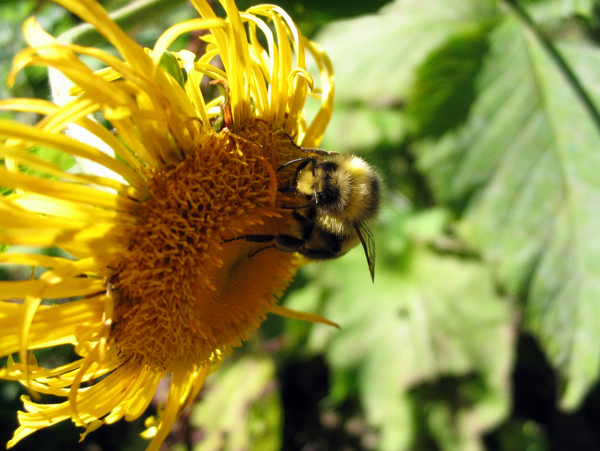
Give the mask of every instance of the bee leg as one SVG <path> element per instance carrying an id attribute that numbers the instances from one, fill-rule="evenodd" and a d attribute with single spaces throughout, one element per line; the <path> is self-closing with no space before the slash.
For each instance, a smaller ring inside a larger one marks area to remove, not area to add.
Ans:
<path id="1" fill-rule="evenodd" d="M 305 209 L 314 207 L 314 205 L 312 204 L 305 204 L 307 205 L 295 206 L 281 205 L 281 207 L 279 208 L 286 210 L 294 210 Z"/>
<path id="2" fill-rule="evenodd" d="M 302 226 L 303 235 L 302 241 L 307 241 L 311 236 L 313 232 L 314 228 L 314 223 L 315 213 L 314 209 L 308 212 L 309 217 L 307 217 L 294 210 L 292 213 L 293 218 Z"/>
<path id="3" fill-rule="evenodd" d="M 259 253 L 265 250 L 270 249 L 276 249 L 276 246 L 274 245 L 269 246 L 263 247 L 252 253 L 253 254 L 248 255 L 248 258 L 252 258 L 253 257 Z"/>
<path id="4" fill-rule="evenodd" d="M 282 234 L 280 235 L 243 235 L 232 239 L 224 240 L 225 243 L 242 240 L 254 243 L 267 243 L 272 242 L 277 250 L 289 252 L 295 252 L 304 244 L 305 240 L 289 235 Z"/>
<path id="5" fill-rule="evenodd" d="M 299 252 L 306 241 L 289 235 L 244 235 L 228 240 L 223 240 L 225 243 L 242 240 L 254 243 L 272 243 L 272 245 L 261 248 L 248 256 L 250 258 L 267 249 L 274 249 L 282 252 L 293 253 Z"/>
<path id="6" fill-rule="evenodd" d="M 235 241 L 244 240 L 248 242 L 257 243 L 265 243 L 272 242 L 276 239 L 276 235 L 244 235 L 228 240 L 222 240 L 226 243 Z M 248 258 L 251 258 L 263 251 L 268 249 L 272 249 L 276 248 L 276 244 L 272 244 L 272 245 L 261 248 L 249 255 L 248 254 Z"/>
<path id="7" fill-rule="evenodd" d="M 302 248 L 305 243 L 305 239 L 300 239 L 290 235 L 282 235 L 275 236 L 274 242 L 274 248 L 282 252 L 293 253 L 299 252 Z"/>
<path id="8" fill-rule="evenodd" d="M 339 257 L 344 254 L 337 252 L 330 249 L 304 249 L 302 253 L 303 256 L 311 260 L 317 260 L 315 261 L 324 260 L 328 260 L 335 259 Z"/>
<path id="9" fill-rule="evenodd" d="M 327 243 L 331 252 L 336 253 L 334 254 L 339 255 L 342 246 L 341 245 L 341 241 L 340 237 L 330 233 L 322 233 L 322 237 Z"/>
<path id="10" fill-rule="evenodd" d="M 296 212 L 297 208 L 292 210 L 292 215 L 293 219 L 294 219 L 300 224 L 305 227 L 314 224 L 314 218 L 315 214 L 314 210 L 310 210 L 308 213 L 308 217 L 303 215 L 297 211 Z M 308 205 L 306 208 L 314 206 L 312 205 Z"/>
<path id="11" fill-rule="evenodd" d="M 243 235 L 232 239 L 224 240 L 222 241 L 225 242 L 230 242 L 234 241 L 243 240 L 250 242 L 257 243 L 262 243 L 273 242 L 276 237 L 275 235 Z"/>

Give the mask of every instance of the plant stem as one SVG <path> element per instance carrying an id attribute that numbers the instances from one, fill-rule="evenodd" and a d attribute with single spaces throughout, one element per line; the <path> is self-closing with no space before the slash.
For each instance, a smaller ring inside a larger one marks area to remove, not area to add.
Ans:
<path id="1" fill-rule="evenodd" d="M 575 73 L 565 60 L 552 42 L 547 38 L 533 21 L 531 17 L 523 7 L 518 0 L 504 0 L 504 4 L 516 14 L 536 37 L 563 73 L 572 88 L 590 115 L 600 133 L 600 113 L 587 91 Z"/>

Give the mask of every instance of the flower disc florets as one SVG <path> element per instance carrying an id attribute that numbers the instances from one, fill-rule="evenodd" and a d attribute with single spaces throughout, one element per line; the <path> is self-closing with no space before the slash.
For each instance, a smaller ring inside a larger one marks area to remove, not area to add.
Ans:
<path id="1" fill-rule="evenodd" d="M 269 313 L 311 321 L 328 322 L 317 315 L 292 311 L 275 304 L 297 268 L 296 257 L 263 244 L 233 239 L 245 235 L 276 235 L 288 233 L 294 222 L 291 212 L 280 207 L 293 201 L 277 189 L 287 184 L 295 169 L 276 170 L 283 164 L 302 155 L 300 146 L 317 147 L 330 118 L 333 99 L 333 74 L 328 58 L 317 45 L 303 37 L 289 16 L 276 5 L 258 5 L 241 14 L 232 0 L 220 0 L 227 17 L 218 17 L 206 0 L 190 0 L 200 16 L 173 26 L 160 37 L 153 49 L 142 49 L 109 16 L 95 0 L 54 0 L 95 28 L 115 49 L 111 52 L 60 41 L 46 33 L 32 17 L 23 25 L 29 47 L 15 57 L 11 80 L 23 66 L 50 66 L 69 83 L 56 102 L 32 99 L 0 100 L 0 109 L 36 113 L 43 118 L 33 127 L 0 119 L 0 184 L 12 193 L 0 196 L 0 241 L 22 249 L 0 254 L 0 262 L 38 270 L 30 280 L 0 282 L 0 356 L 8 356 L 8 365 L 0 370 L 0 378 L 24 383 L 30 391 L 61 397 L 63 402 L 48 404 L 23 397 L 24 408 L 10 446 L 37 430 L 67 419 L 86 429 L 82 437 L 104 424 L 139 418 L 147 409 L 162 378 L 170 377 L 169 393 L 163 409 L 149 422 L 144 437 L 153 438 L 148 449 L 157 451 L 183 409 L 195 400 L 205 380 L 231 350 L 249 337 Z M 71 344 L 78 357 L 72 362 L 49 368 L 37 363 L 31 351 Z M 207 45 L 204 55 L 167 50 L 178 36 L 197 31 Z M 77 167 L 68 171 L 32 151 L 39 147 L 79 159 Z M 320 100 L 320 108 L 311 122 L 305 118 L 304 105 L 309 92 Z M 320 88 L 306 69 L 305 55 L 310 52 L 319 70 Z M 203 88 L 211 80 L 225 87 L 225 96 Z M 49 256 L 38 252 L 46 246 L 65 250 L 61 256 Z M 106 68 L 95 72 L 82 60 L 91 57 Z M 94 120 L 92 116 L 110 122 L 109 129 Z"/>
<path id="2" fill-rule="evenodd" d="M 264 121 L 250 121 L 236 133 L 226 130 L 208 136 L 194 148 L 184 150 L 182 160 L 168 165 L 159 171 L 147 173 L 149 198 L 140 204 L 136 225 L 132 227 L 129 246 L 118 263 L 113 282 L 116 295 L 112 336 L 121 354 L 157 369 L 171 371 L 191 368 L 195 365 L 207 363 L 241 343 L 263 320 L 266 309 L 282 291 L 294 270 L 290 256 L 272 250 L 251 256 L 256 245 L 236 242 L 224 243 L 224 239 L 247 233 L 276 233 L 289 227 L 289 214 L 285 220 L 275 202 L 278 182 L 275 178 L 275 169 L 299 151 L 288 136 L 281 132 L 272 130 Z"/>

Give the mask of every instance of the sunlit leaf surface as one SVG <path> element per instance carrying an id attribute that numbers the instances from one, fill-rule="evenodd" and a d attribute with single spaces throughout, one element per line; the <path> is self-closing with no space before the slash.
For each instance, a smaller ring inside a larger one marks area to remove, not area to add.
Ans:
<path id="1" fill-rule="evenodd" d="M 564 407 L 575 407 L 598 376 L 600 328 L 596 319 L 600 317 L 600 218 L 596 211 L 600 201 L 600 123 L 592 105 L 597 98 L 600 52 L 590 46 L 559 47 L 560 57 L 565 58 L 575 77 L 586 86 L 596 81 L 586 100 L 576 89 L 557 59 L 517 15 L 509 15 L 489 37 L 490 49 L 476 83 L 477 95 L 465 125 L 447 134 L 438 141 L 430 141 L 419 149 L 420 166 L 427 172 L 438 198 L 465 210 L 461 226 L 462 236 L 480 248 L 500 279 L 513 294 L 526 297 L 525 324 L 538 336 L 546 352 L 568 382 L 562 400 Z"/>
<path id="2" fill-rule="evenodd" d="M 286 307 L 322 314 L 341 325 L 343 329 L 270 318 L 260 332 L 269 340 L 256 339 L 223 365 L 168 439 L 172 449 L 276 450 L 280 449 L 441 450 L 599 449 L 600 298 L 600 122 L 596 111 L 600 102 L 600 9 L 596 0 L 456 0 L 416 0 L 331 2 L 284 0 L 278 3 L 331 57 L 335 71 L 335 111 L 321 146 L 328 150 L 359 153 L 382 173 L 385 183 L 382 217 L 374 231 L 377 243 L 376 284 L 371 283 L 365 257 L 360 247 L 337 261 L 307 265 L 292 284 L 284 300 Z M 56 36 L 77 21 L 49 1 L 0 2 L 6 30 L 0 30 L 0 80 L 4 80 L 14 54 L 26 44 L 19 38 L 23 19 L 34 13 L 45 29 Z M 24 443 L 30 449 L 138 449 L 141 424 L 122 423 L 92 434 L 77 448 L 70 438 L 78 433 L 58 425 Z M 155 21 L 143 17 L 128 31 L 137 41 L 149 46 L 168 25 L 190 18 L 191 6 L 183 5 Z M 0 87 L 0 96 L 45 97 L 49 92 L 44 68 L 30 68 L 19 74 L 14 88 Z M 0 384 L 0 439 L 4 444 L 14 432 L 20 393 L 16 384 Z M 37 149 L 38 155 L 66 170 L 73 162 L 58 152 Z M 183 36 L 173 45 L 202 53 L 197 36 Z M 10 268 L 0 268 L 3 281 L 17 276 Z M 9 116 L 30 124 L 35 118 L 17 113 Z M 40 361 L 65 358 L 58 354 L 36 355 Z M 108 0 L 101 2 L 111 10 L 123 2 Z M 238 0 L 242 9 L 261 2 Z M 532 23 L 517 11 L 526 7 Z M 179 80 L 179 67 L 168 70 Z"/>
<path id="3" fill-rule="evenodd" d="M 231 450 L 253 450 L 276 451 L 281 449 L 281 432 L 280 428 L 281 404 L 274 380 L 275 372 L 274 362 L 269 359 L 249 356 L 240 360 L 231 362 L 219 370 L 219 376 L 211 380 L 201 402 L 196 405 L 191 415 L 191 423 L 200 429 L 203 439 L 194 447 L 194 451 Z"/>
<path id="4" fill-rule="evenodd" d="M 343 329 L 334 333 L 320 328 L 314 340 L 317 347 L 323 346 L 318 336 L 329 335 L 326 355 L 337 375 L 333 392 L 351 392 L 357 388 L 366 410 L 368 420 L 380 429 L 382 450 L 408 449 L 419 438 L 413 429 L 414 413 L 427 404 L 426 427 L 433 436 L 455 430 L 445 449 L 469 449 L 480 444 L 480 433 L 504 418 L 509 406 L 508 395 L 515 321 L 510 304 L 496 295 L 490 274 L 481 264 L 453 257 L 442 257 L 412 242 L 431 238 L 443 228 L 447 216 L 441 211 L 426 212 L 416 217 L 405 217 L 390 210 L 383 221 L 401 227 L 380 229 L 378 244 L 380 259 L 384 266 L 376 275 L 377 293 L 373 293 L 363 253 L 359 249 L 335 265 L 319 268 L 322 289 L 326 293 L 331 286 L 336 286 L 335 292 L 331 293 L 325 312 L 327 316 L 337 318 Z M 319 297 L 312 286 L 303 295 L 313 299 Z M 348 384 L 346 375 L 355 373 L 356 387 Z M 303 292 L 298 292 L 291 301 L 302 304 Z M 343 287 L 336 283 L 344 279 Z"/>

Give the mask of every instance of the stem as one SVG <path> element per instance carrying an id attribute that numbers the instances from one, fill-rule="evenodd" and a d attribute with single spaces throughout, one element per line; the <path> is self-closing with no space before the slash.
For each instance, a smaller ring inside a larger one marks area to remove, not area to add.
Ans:
<path id="1" fill-rule="evenodd" d="M 140 25 L 144 22 L 150 21 L 164 14 L 175 7 L 187 1 L 188 0 L 137 0 L 117 10 L 110 13 L 109 15 L 122 29 L 127 30 Z M 60 42 L 76 44 L 87 46 L 94 46 L 107 41 L 92 25 L 86 23 L 82 23 L 61 34 L 58 38 Z"/>
<path id="2" fill-rule="evenodd" d="M 566 62 L 555 46 L 541 31 L 536 25 L 526 11 L 520 4 L 519 0 L 505 0 L 504 2 L 510 9 L 514 11 L 517 15 L 537 38 L 542 46 L 550 55 L 565 76 L 568 82 L 581 102 L 583 103 L 584 107 L 590 115 L 600 133 L 600 113 L 587 91 L 571 68 Z"/>

